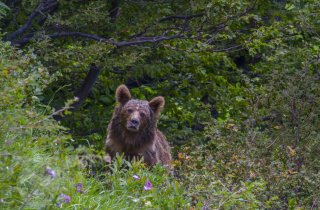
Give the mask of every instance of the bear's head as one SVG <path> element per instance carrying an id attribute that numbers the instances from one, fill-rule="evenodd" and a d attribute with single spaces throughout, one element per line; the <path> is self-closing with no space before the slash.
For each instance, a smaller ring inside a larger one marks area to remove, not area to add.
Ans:
<path id="1" fill-rule="evenodd" d="M 164 106 L 165 102 L 164 98 L 161 96 L 156 97 L 149 102 L 144 100 L 131 99 L 131 95 L 129 89 L 124 85 L 120 85 L 116 91 L 116 100 L 119 104 L 118 111 L 120 115 L 120 123 L 125 127 L 127 131 L 132 132 L 137 132 L 142 131 L 146 128 L 150 128 L 151 127 L 156 126 L 156 122 L 160 114 L 160 113 Z"/>

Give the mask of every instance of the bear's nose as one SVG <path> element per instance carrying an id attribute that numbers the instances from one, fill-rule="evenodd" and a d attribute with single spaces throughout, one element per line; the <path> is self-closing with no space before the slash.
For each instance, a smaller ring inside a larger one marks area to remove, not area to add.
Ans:
<path id="1" fill-rule="evenodd" d="M 130 121 L 132 125 L 136 126 L 140 123 L 139 122 L 138 120 L 134 118 L 135 119 L 131 119 L 131 121 Z"/>

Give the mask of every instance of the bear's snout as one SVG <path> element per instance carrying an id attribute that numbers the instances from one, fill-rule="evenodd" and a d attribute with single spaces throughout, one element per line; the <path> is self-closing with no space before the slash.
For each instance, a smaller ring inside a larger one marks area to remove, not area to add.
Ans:
<path id="1" fill-rule="evenodd" d="M 127 124 L 127 129 L 130 131 L 137 132 L 139 129 L 139 121 L 136 119 L 131 119 Z"/>
<path id="2" fill-rule="evenodd" d="M 130 123 L 135 126 L 137 126 L 139 123 L 138 119 L 134 119 L 136 118 L 132 119 L 131 119 Z"/>
<path id="3" fill-rule="evenodd" d="M 135 112 L 128 121 L 127 124 L 127 129 L 130 131 L 137 132 L 139 129 L 140 125 L 140 121 L 138 117 L 137 117 Z"/>

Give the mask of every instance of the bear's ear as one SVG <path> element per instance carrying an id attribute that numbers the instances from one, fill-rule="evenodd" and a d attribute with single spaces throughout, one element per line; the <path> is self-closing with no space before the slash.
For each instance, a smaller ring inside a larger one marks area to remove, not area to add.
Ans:
<path id="1" fill-rule="evenodd" d="M 164 98 L 161 96 L 160 96 L 153 98 L 149 103 L 149 105 L 154 112 L 155 114 L 156 119 L 158 116 L 159 118 L 160 113 L 162 110 L 164 106 L 165 102 Z"/>
<path id="2" fill-rule="evenodd" d="M 116 93 L 116 101 L 120 103 L 122 105 L 123 105 L 128 102 L 131 98 L 131 95 L 129 90 L 125 85 L 121 85 L 117 88 Z"/>

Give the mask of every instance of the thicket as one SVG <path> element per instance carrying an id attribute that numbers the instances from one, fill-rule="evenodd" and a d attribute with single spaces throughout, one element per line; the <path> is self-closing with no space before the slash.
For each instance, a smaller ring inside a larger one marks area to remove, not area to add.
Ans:
<path id="1" fill-rule="evenodd" d="M 34 0 L 30 1 L 0 1 L 0 30 L 2 39 L 0 46 L 0 209 L 35 209 L 48 208 L 105 209 L 141 208 L 152 209 L 319 209 L 320 188 L 319 159 L 320 149 L 319 120 L 320 86 L 319 79 L 320 39 L 319 4 L 317 0 L 299 1 L 177 1 L 79 1 Z M 166 135 L 172 147 L 174 170 L 170 173 L 160 166 L 147 168 L 140 162 L 128 162 L 119 157 L 110 164 L 103 148 L 107 125 L 113 111 L 115 87 L 123 83 L 130 87 L 134 98 L 149 99 L 162 94 L 166 99 L 166 105 L 158 126 Z"/>

